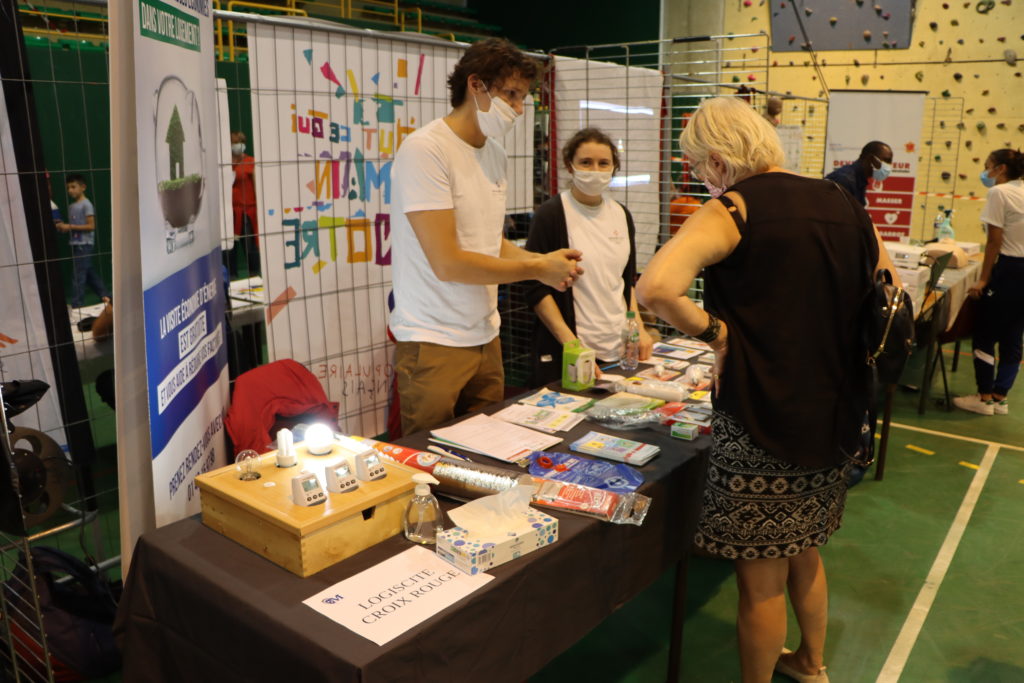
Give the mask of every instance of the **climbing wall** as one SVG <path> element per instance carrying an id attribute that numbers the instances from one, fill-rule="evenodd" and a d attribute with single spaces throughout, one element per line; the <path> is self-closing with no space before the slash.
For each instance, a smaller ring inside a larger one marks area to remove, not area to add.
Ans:
<path id="1" fill-rule="evenodd" d="M 930 235 L 930 222 L 924 218 L 937 214 L 940 205 L 954 208 L 954 225 L 959 239 L 980 241 L 984 239 L 978 218 L 986 191 L 978 178 L 987 155 L 995 149 L 1024 147 L 1024 109 L 1020 105 L 1024 88 L 1024 0 L 961 1 L 917 0 L 908 48 L 886 47 L 874 28 L 857 26 L 860 31 L 871 30 L 872 40 L 861 50 L 819 50 L 817 42 L 799 53 L 772 51 L 769 58 L 768 89 L 806 97 L 828 97 L 828 89 L 901 90 L 924 90 L 935 103 L 926 108 L 919 161 L 928 181 L 918 188 L 918 219 L 911 237 L 920 238 Z M 731 0 L 726 4 L 725 31 L 732 32 L 770 31 L 771 13 L 784 9 L 792 14 L 787 0 Z M 813 16 L 836 14 L 827 9 L 830 5 L 849 4 L 820 0 L 820 7 L 810 0 L 799 5 L 811 9 Z M 895 17 L 897 4 L 864 2 L 876 18 L 875 6 Z M 836 28 L 846 19 L 837 15 Z"/>

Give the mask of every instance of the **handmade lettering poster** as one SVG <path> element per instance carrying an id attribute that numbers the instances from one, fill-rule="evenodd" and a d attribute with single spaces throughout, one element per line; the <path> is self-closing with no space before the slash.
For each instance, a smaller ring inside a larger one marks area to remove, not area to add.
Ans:
<path id="1" fill-rule="evenodd" d="M 270 304 L 267 317 L 269 359 L 293 358 L 316 374 L 329 398 L 340 403 L 339 423 L 344 431 L 369 437 L 385 431 L 388 393 L 394 374 L 387 331 L 391 285 L 391 239 L 392 165 L 397 150 L 414 131 L 450 110 L 446 79 L 463 50 L 458 45 L 428 45 L 380 36 L 358 36 L 256 24 L 248 27 L 254 151 L 264 279 Z M 533 211 L 533 104 L 529 100 L 523 120 L 503 142 L 509 157 L 509 213 Z"/>

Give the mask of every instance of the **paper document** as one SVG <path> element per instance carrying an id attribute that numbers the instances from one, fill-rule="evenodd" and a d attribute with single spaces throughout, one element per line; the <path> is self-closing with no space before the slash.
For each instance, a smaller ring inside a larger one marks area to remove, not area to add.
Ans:
<path id="1" fill-rule="evenodd" d="M 518 400 L 522 404 L 555 408 L 577 412 L 582 412 L 592 405 L 594 401 L 590 398 L 543 389 L 527 397 Z"/>
<path id="2" fill-rule="evenodd" d="M 551 433 L 558 431 L 567 431 L 571 429 L 583 419 L 584 414 L 551 408 L 545 408 L 520 404 L 513 404 L 492 415 L 492 417 L 508 422 Z"/>
<path id="3" fill-rule="evenodd" d="M 421 547 L 413 547 L 383 562 L 315 594 L 302 603 L 378 645 L 383 645 L 480 588 L 495 577 L 485 574 L 469 575 L 444 561 L 433 552 Z"/>
<path id="4" fill-rule="evenodd" d="M 535 450 L 544 450 L 563 441 L 560 437 L 544 434 L 485 415 L 479 414 L 451 426 L 432 430 L 432 440 L 508 462 L 514 463 L 528 456 Z"/>
<path id="5" fill-rule="evenodd" d="M 701 350 L 677 347 L 662 343 L 659 343 L 654 346 L 653 351 L 654 354 L 682 360 L 687 360 L 702 354 Z"/>

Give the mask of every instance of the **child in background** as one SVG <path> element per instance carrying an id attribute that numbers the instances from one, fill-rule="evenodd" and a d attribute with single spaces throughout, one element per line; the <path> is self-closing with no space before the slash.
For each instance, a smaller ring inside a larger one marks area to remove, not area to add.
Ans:
<path id="1" fill-rule="evenodd" d="M 66 181 L 68 194 L 74 200 L 69 205 L 69 222 L 56 221 L 56 227 L 62 232 L 69 232 L 72 255 L 73 276 L 72 309 L 82 308 L 86 283 L 102 299 L 110 296 L 105 284 L 93 267 L 92 259 L 95 246 L 95 209 L 85 195 L 86 185 L 83 175 L 75 173 L 67 176 Z"/>

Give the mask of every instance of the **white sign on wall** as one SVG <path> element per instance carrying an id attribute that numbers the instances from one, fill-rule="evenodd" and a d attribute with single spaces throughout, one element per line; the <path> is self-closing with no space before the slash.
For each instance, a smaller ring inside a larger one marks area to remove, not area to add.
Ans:
<path id="1" fill-rule="evenodd" d="M 882 182 L 869 179 L 867 190 L 868 213 L 884 239 L 905 241 L 909 236 L 915 204 L 914 200 L 925 97 L 925 92 L 855 91 L 833 91 L 830 95 L 825 157 L 825 174 L 857 160 L 863 147 L 869 142 L 877 140 L 889 144 L 894 154 L 891 176 Z"/>
<path id="2" fill-rule="evenodd" d="M 412 132 L 450 111 L 446 81 L 463 48 L 439 41 L 436 46 L 388 38 L 256 25 L 248 27 L 254 139 L 264 281 L 269 303 L 267 321 L 269 359 L 291 358 L 303 364 L 319 379 L 329 399 L 340 404 L 339 425 L 348 433 L 372 436 L 385 431 L 388 394 L 392 381 L 391 346 L 387 339 L 388 300 L 391 294 L 391 240 L 392 162 L 399 147 Z M 527 103 L 526 119 L 505 142 L 510 160 L 509 213 L 533 210 L 533 101 Z"/>

